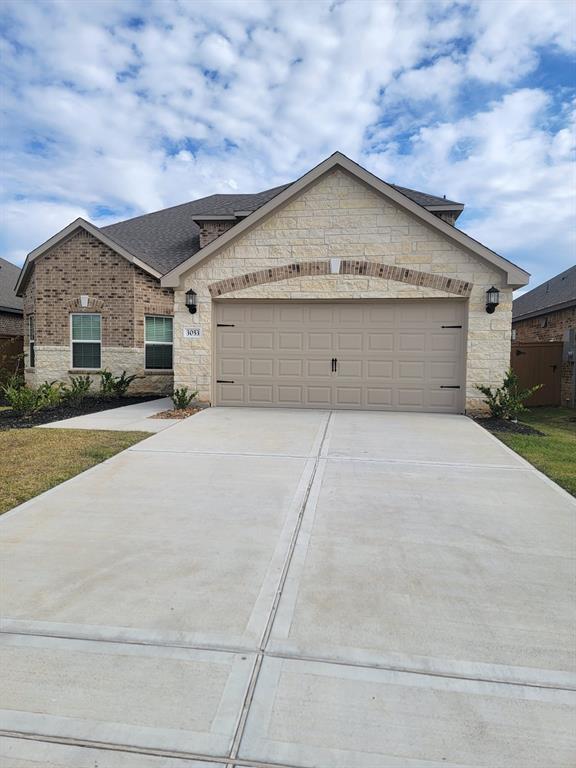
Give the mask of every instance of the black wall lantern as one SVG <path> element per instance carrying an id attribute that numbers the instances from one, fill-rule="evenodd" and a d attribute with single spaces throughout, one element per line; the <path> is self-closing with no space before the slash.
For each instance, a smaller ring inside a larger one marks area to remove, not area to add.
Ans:
<path id="1" fill-rule="evenodd" d="M 495 287 L 493 286 L 486 291 L 486 312 L 490 314 L 494 313 L 495 309 L 499 305 L 500 291 Z"/>
<path id="2" fill-rule="evenodd" d="M 188 290 L 185 295 L 185 303 L 188 309 L 191 314 L 195 314 L 197 311 L 197 294 L 192 290 Z"/>

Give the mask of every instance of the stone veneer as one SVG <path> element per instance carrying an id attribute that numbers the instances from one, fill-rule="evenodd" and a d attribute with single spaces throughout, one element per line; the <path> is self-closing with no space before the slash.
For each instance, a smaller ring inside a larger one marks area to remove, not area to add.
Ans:
<path id="1" fill-rule="evenodd" d="M 168 393 L 172 391 L 173 373 L 144 372 L 144 314 L 173 315 L 173 294 L 171 289 L 161 287 L 158 280 L 130 263 L 84 230 L 77 230 L 74 234 L 35 260 L 32 275 L 26 286 L 24 295 L 26 379 L 29 384 L 37 385 L 46 380 L 68 381 L 71 372 L 70 319 L 70 313 L 99 313 L 102 317 L 102 366 L 117 375 L 124 370 L 143 376 L 131 385 L 130 392 Z M 27 319 L 30 314 L 35 314 L 36 335 L 35 348 L 36 364 L 34 368 L 28 367 L 28 326 Z M 89 296 L 88 307 L 80 307 L 80 295 Z"/>
<path id="2" fill-rule="evenodd" d="M 214 255 L 183 275 L 175 294 L 175 385 L 199 389 L 203 399 L 211 400 L 212 372 L 212 303 L 230 280 L 235 280 L 234 287 L 226 288 L 225 299 L 327 300 L 358 299 L 404 299 L 441 298 L 462 301 L 461 296 L 468 296 L 467 386 L 466 401 L 467 411 L 482 411 L 484 406 L 475 384 L 499 385 L 509 364 L 510 351 L 512 290 L 507 287 L 504 273 L 344 171 L 337 169 L 328 173 Z M 438 277 L 440 284 L 401 282 L 393 268 L 418 272 Z M 293 274 L 272 282 L 246 281 L 246 276 L 291 267 Z M 485 292 L 493 284 L 501 290 L 500 305 L 492 316 L 485 312 Z M 333 257 L 364 266 L 344 273 L 332 274 L 328 265 Z M 185 308 L 184 293 L 191 288 L 198 294 L 198 313 L 192 317 Z M 203 333 L 200 339 L 182 339 L 184 327 L 200 324 Z M 311 275 L 295 267 L 306 263 L 327 264 Z M 448 289 L 457 281 L 470 285 L 459 295 Z M 380 276 L 378 270 L 389 267 L 388 277 Z M 443 279 L 454 281 L 448 285 Z"/>

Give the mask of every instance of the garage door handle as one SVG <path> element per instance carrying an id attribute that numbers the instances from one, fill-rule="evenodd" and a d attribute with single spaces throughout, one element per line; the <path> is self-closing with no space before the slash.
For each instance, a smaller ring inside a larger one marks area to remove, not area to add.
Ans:
<path id="1" fill-rule="evenodd" d="M 216 380 L 218 384 L 219 383 L 228 383 L 232 384 L 236 382 L 232 380 Z"/>
<path id="2" fill-rule="evenodd" d="M 235 327 L 235 324 L 231 324 L 217 323 L 217 327 Z"/>
<path id="3" fill-rule="evenodd" d="M 460 385 L 441 385 L 440 388 L 443 389 L 460 389 Z"/>
<path id="4" fill-rule="evenodd" d="M 462 327 L 462 325 L 442 325 L 441 328 L 456 329 L 461 329 Z"/>
<path id="5" fill-rule="evenodd" d="M 337 368 L 337 358 L 332 358 L 331 364 L 331 368 L 332 372 L 336 372 Z"/>

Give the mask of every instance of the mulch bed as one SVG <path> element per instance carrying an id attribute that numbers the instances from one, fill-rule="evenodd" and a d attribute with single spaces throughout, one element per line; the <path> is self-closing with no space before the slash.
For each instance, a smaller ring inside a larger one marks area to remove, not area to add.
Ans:
<path id="1" fill-rule="evenodd" d="M 187 407 L 187 408 L 163 411 L 153 415 L 149 418 L 168 419 L 184 419 L 198 412 L 203 409 L 196 407 Z"/>
<path id="2" fill-rule="evenodd" d="M 507 420 L 488 417 L 490 418 L 480 418 L 476 419 L 477 423 L 492 432 L 499 432 L 517 434 L 540 436 L 545 436 L 544 433 L 526 424 L 519 422 L 514 422 Z"/>
<path id="3" fill-rule="evenodd" d="M 69 418 L 135 404 L 157 399 L 160 395 L 126 396 L 118 398 L 106 398 L 98 396 L 89 396 L 77 407 L 65 403 L 39 411 L 27 417 L 17 415 L 11 410 L 0 411 L 0 431 L 11 429 L 20 429 L 34 427 Z"/>

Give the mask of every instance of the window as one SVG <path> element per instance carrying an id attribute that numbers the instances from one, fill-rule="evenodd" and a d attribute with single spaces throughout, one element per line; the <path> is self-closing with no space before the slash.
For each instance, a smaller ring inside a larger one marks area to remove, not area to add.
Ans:
<path id="1" fill-rule="evenodd" d="M 512 329 L 512 337 L 511 335 L 512 341 L 515 341 L 517 336 L 517 331 L 516 329 Z"/>
<path id="2" fill-rule="evenodd" d="M 73 369 L 99 369 L 101 365 L 101 316 L 97 314 L 72 314 L 71 318 L 72 364 Z"/>
<path id="3" fill-rule="evenodd" d="M 33 314 L 28 317 L 28 332 L 29 354 L 29 362 L 28 360 L 29 367 L 34 368 L 35 366 L 35 318 Z"/>
<path id="4" fill-rule="evenodd" d="M 173 321 L 171 317 L 157 316 L 145 316 L 145 369 L 172 369 L 173 365 Z"/>

